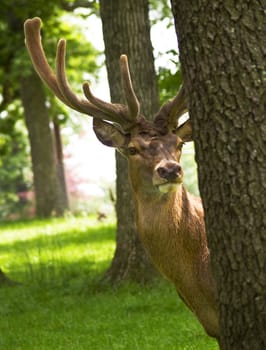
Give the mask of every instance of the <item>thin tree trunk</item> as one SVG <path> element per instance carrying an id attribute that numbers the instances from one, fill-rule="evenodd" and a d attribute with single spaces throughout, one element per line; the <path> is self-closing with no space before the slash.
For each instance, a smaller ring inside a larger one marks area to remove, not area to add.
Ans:
<path id="1" fill-rule="evenodd" d="M 122 102 L 124 98 L 122 91 L 119 64 L 119 58 L 121 54 L 127 54 L 129 59 L 130 68 L 134 87 L 139 99 L 141 103 L 142 111 L 147 117 L 151 117 L 158 109 L 158 95 L 152 48 L 150 37 L 150 30 L 148 14 L 148 1 L 144 0 L 100 0 L 100 13 L 103 25 L 103 31 L 105 46 L 106 62 L 111 95 L 112 102 Z M 128 180 L 128 175 L 127 162 L 120 154 L 116 154 L 117 186 L 117 203 L 116 207 L 117 215 L 117 246 L 114 259 L 110 268 L 107 272 L 106 278 L 114 282 L 126 279 L 132 279 L 138 281 L 145 281 L 150 280 L 155 273 L 150 261 L 142 247 L 136 230 L 134 205 L 133 204 L 131 190 Z"/>
<path id="2" fill-rule="evenodd" d="M 48 217 L 53 214 L 60 215 L 64 212 L 59 198 L 59 183 L 56 172 L 55 155 L 52 135 L 51 132 L 49 115 L 45 103 L 45 96 L 42 84 L 36 73 L 32 72 L 29 76 L 21 78 L 20 88 L 23 105 L 26 124 L 28 130 L 31 148 L 31 153 L 34 181 L 34 185 L 36 205 L 36 214 L 40 217 Z"/>
<path id="3" fill-rule="evenodd" d="M 65 176 L 63 149 L 62 141 L 60 129 L 60 125 L 57 121 L 53 120 L 54 138 L 55 149 L 56 159 L 56 164 L 57 174 L 59 182 L 58 196 L 59 196 L 58 200 L 60 201 L 60 205 L 59 205 L 62 211 L 63 212 L 69 209 L 69 203 L 67 190 L 67 186 Z"/>
<path id="4" fill-rule="evenodd" d="M 199 176 L 199 185 L 204 204 L 206 225 L 214 272 L 217 280 L 221 333 L 221 348 L 225 350 L 266 350 L 266 203 L 265 199 L 266 187 L 266 125 L 265 108 L 266 104 L 265 75 L 266 68 L 265 53 L 266 26 L 265 19 L 266 2 L 244 0 L 240 2 L 220 1 L 216 0 L 212 1 L 191 2 L 184 0 L 172 0 L 173 10 L 179 42 L 180 56 L 185 84 L 189 95 L 190 113 L 193 125 Z"/>

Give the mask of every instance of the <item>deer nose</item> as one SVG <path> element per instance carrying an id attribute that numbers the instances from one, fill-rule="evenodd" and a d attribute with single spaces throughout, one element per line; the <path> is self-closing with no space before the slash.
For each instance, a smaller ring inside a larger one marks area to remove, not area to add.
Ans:
<path id="1" fill-rule="evenodd" d="M 167 163 L 163 166 L 158 167 L 157 172 L 160 177 L 165 179 L 169 181 L 171 181 L 175 180 L 180 176 L 181 172 L 181 166 L 177 163 L 176 163 L 171 162 Z"/>

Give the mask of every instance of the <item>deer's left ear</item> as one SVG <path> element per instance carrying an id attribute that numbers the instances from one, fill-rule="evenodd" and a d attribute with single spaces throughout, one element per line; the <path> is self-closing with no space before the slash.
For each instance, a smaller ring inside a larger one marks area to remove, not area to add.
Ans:
<path id="1" fill-rule="evenodd" d="M 93 129 L 99 141 L 105 145 L 110 147 L 114 147 L 117 148 L 125 146 L 126 140 L 126 136 L 112 124 L 106 122 L 95 118 L 93 118 Z"/>
<path id="2" fill-rule="evenodd" d="M 190 120 L 188 120 L 185 122 L 177 128 L 176 133 L 184 142 L 188 142 L 193 140 L 192 133 L 192 126 Z"/>

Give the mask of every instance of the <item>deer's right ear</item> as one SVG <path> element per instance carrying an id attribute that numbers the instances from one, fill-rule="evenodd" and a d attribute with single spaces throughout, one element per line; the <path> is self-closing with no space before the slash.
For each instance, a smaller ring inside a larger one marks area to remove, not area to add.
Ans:
<path id="1" fill-rule="evenodd" d="M 105 145 L 111 147 L 119 148 L 125 146 L 127 139 L 125 135 L 112 124 L 106 122 L 95 118 L 93 118 L 93 129 L 99 141 Z"/>

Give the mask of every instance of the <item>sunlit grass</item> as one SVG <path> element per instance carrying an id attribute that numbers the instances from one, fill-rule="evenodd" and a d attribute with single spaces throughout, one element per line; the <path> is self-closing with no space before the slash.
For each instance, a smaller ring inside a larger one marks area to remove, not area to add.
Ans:
<path id="1" fill-rule="evenodd" d="M 94 227 L 100 224 L 93 218 L 77 218 L 73 217 L 66 219 L 57 219 L 46 221 L 21 222 L 2 225 L 1 233 L 0 254 L 0 265 L 2 269 L 10 275 L 10 277 L 19 281 L 34 280 L 41 272 L 41 279 L 45 276 L 51 279 L 64 277 L 68 272 L 68 266 L 72 271 L 72 275 L 75 265 L 81 273 L 86 271 L 90 272 L 96 269 L 99 273 L 99 268 L 106 267 L 112 257 L 115 245 L 114 240 L 114 230 L 113 223 L 107 223 L 96 228 Z M 82 269 L 78 266 L 82 263 Z"/>
<path id="2" fill-rule="evenodd" d="M 115 248 L 115 222 L 98 223 L 94 218 L 70 218 L 39 221 L 2 224 L 0 228 L 0 267 L 11 278 L 22 284 L 11 287 L 0 287 L 0 350 L 56 350 L 61 349 L 72 350 L 120 350 L 218 350 L 216 343 L 206 335 L 197 321 L 178 298 L 172 286 L 161 280 L 152 285 L 142 286 L 129 283 L 116 288 L 99 284 L 101 277 L 110 264 Z"/>

